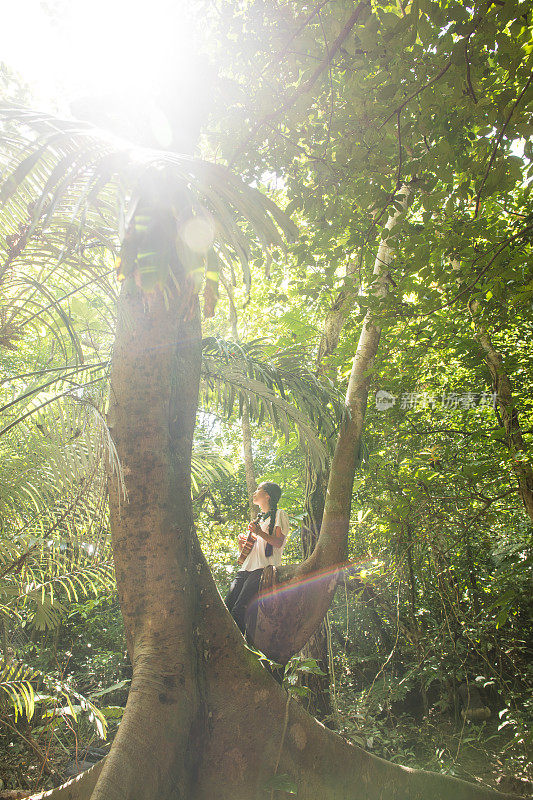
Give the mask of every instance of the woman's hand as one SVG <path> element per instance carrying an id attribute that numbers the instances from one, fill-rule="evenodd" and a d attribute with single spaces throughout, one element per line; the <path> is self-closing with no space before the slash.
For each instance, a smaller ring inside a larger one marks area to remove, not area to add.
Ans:
<path id="1" fill-rule="evenodd" d="M 249 536 L 245 533 L 240 533 L 238 537 L 238 545 L 239 551 L 240 553 Z"/>

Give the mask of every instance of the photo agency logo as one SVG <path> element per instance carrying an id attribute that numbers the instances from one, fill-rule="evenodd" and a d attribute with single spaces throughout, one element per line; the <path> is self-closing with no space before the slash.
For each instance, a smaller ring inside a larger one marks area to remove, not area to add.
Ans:
<path id="1" fill-rule="evenodd" d="M 403 410 L 415 410 L 439 407 L 451 409 L 468 409 L 484 407 L 496 408 L 497 392 L 490 393 L 486 391 L 476 393 L 470 391 L 462 393 L 452 392 L 443 392 L 439 395 L 435 395 L 428 392 L 403 392 L 399 396 L 383 389 L 376 391 L 375 402 L 377 411 L 385 411 L 396 405 Z"/>
<path id="2" fill-rule="evenodd" d="M 396 401 L 396 396 L 385 390 L 379 390 L 376 394 L 375 403 L 376 401 L 376 408 L 381 411 L 386 410 L 395 405 Z"/>

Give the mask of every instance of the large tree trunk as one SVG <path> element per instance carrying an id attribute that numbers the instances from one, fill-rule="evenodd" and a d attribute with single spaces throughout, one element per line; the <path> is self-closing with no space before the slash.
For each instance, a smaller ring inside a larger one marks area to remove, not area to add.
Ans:
<path id="1" fill-rule="evenodd" d="M 125 713 L 108 757 L 95 768 L 44 796 L 66 800 L 249 800 L 266 797 L 263 786 L 274 774 L 287 775 L 297 784 L 299 800 L 430 800 L 489 800 L 503 797 L 495 791 L 434 774 L 412 770 L 383 761 L 346 742 L 314 720 L 276 684 L 249 649 L 222 602 L 202 553 L 193 527 L 190 482 L 190 458 L 200 370 L 200 333 L 197 303 L 182 274 L 179 293 L 171 289 L 144 294 L 129 280 L 121 292 L 118 329 L 111 376 L 110 422 L 115 445 L 122 464 L 127 497 L 113 478 L 110 483 L 111 523 L 118 589 L 134 673 Z M 359 432 L 366 399 L 366 377 L 348 387 L 350 407 L 361 411 L 347 422 L 334 458 L 323 530 L 315 552 L 322 559 L 343 560 L 346 526 L 346 492 L 352 489 L 344 470 L 354 464 L 353 436 Z M 368 322 L 355 360 L 355 374 L 376 345 L 380 330 Z"/>
<path id="2" fill-rule="evenodd" d="M 122 466 L 127 494 L 125 502 L 115 480 L 110 482 L 110 516 L 117 581 L 133 672 L 129 701 L 115 741 L 92 798 L 150 797 L 152 791 L 167 797 L 178 783 L 182 797 L 189 795 L 191 778 L 198 753 L 191 745 L 198 722 L 198 675 L 199 643 L 195 632 L 201 613 L 201 600 L 196 579 L 197 561 L 190 544 L 194 531 L 191 506 L 190 463 L 200 375 L 201 336 L 197 303 L 185 289 L 178 295 L 169 290 L 166 300 L 160 291 L 144 295 L 133 283 L 122 291 L 110 389 L 110 421 L 113 438 Z M 140 794 L 139 786 L 151 786 L 150 792 Z"/>

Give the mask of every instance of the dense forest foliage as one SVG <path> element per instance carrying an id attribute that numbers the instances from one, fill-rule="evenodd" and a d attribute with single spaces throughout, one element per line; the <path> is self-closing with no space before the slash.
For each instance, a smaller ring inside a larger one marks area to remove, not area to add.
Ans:
<path id="1" fill-rule="evenodd" d="M 352 743 L 391 761 L 527 795 L 532 776 L 533 264 L 532 257 L 533 25 L 530 6 L 513 0 L 468 5 L 456 0 L 200 3 L 202 37 L 183 103 L 199 95 L 187 123 L 179 100 L 184 75 L 171 75 L 165 92 L 152 91 L 158 118 L 146 101 L 133 108 L 86 99 L 72 104 L 73 117 L 33 110 L 24 78 L 2 67 L 0 192 L 0 788 L 36 791 L 58 785 L 106 754 L 118 730 L 133 676 L 113 570 L 108 500 L 110 489 L 125 502 L 128 477 L 115 446 L 109 415 L 109 378 L 120 287 L 131 281 L 147 296 L 163 289 L 169 279 L 157 244 L 147 239 L 167 234 L 163 216 L 142 230 L 147 259 L 131 271 L 132 221 L 146 213 L 140 189 L 146 174 L 171 174 L 183 188 L 177 253 L 202 296 L 200 390 L 191 467 L 192 508 L 200 545 L 223 597 L 236 570 L 236 537 L 248 524 L 253 481 L 274 480 L 284 488 L 281 504 L 290 513 L 291 535 L 283 557 L 287 563 L 301 562 L 315 543 L 354 357 L 367 320 L 380 327 L 379 349 L 364 375 L 363 431 L 358 450 L 347 549 L 349 565 L 339 571 L 336 595 L 319 635 L 283 668 L 289 696 Z M 266 786 L 279 797 L 299 791 L 288 774 Z M 226 182 L 224 166 L 243 178 Z"/>

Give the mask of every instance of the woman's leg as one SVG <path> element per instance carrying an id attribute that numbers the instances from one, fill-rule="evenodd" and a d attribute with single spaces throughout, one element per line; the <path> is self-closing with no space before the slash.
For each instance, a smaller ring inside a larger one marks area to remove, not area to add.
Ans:
<path id="1" fill-rule="evenodd" d="M 237 600 L 247 578 L 250 573 L 243 571 L 239 571 L 232 582 L 229 591 L 224 600 L 225 604 L 230 612 L 231 612 Z"/>
<path id="2" fill-rule="evenodd" d="M 231 613 L 243 635 L 245 634 L 245 621 L 247 609 L 250 603 L 259 592 L 259 587 L 263 570 L 259 569 L 246 573 L 247 576 L 238 596 L 231 609 Z"/>

